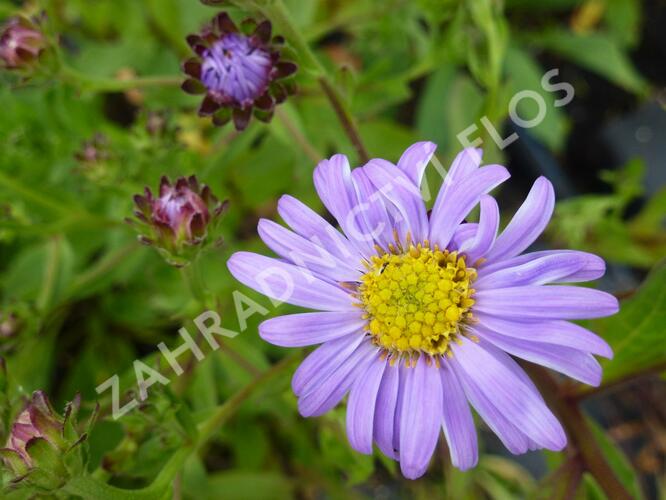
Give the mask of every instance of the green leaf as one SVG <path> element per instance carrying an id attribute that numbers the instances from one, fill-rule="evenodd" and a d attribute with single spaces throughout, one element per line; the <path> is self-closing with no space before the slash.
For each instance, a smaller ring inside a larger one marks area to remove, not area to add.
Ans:
<path id="1" fill-rule="evenodd" d="M 62 291 L 68 286 L 71 281 L 74 264 L 74 256 L 72 248 L 65 238 L 53 238 L 47 242 L 33 247 L 28 247 L 15 257 L 10 269 L 6 276 L 3 288 L 6 295 L 16 300 L 20 299 L 34 301 L 40 310 L 47 310 L 62 297 Z"/>
<path id="2" fill-rule="evenodd" d="M 349 485 L 361 484 L 368 480 L 374 471 L 374 462 L 372 456 L 360 454 L 352 449 L 344 435 L 345 417 L 343 408 L 337 408 L 325 416 L 327 426 L 321 426 L 319 433 L 320 447 L 322 451 L 322 461 L 331 472 L 339 471 L 344 475 L 342 481 Z"/>
<path id="3" fill-rule="evenodd" d="M 36 336 L 26 340 L 21 349 L 16 352 L 13 356 L 7 358 L 8 373 L 10 373 L 13 385 L 29 393 L 35 390 L 41 389 L 48 386 L 51 382 L 52 376 L 53 361 L 56 353 L 56 344 L 54 335 L 46 335 L 38 337 Z"/>
<path id="4" fill-rule="evenodd" d="M 528 52 L 518 47 L 510 47 L 506 54 L 505 65 L 506 74 L 514 94 L 523 91 L 537 92 L 543 99 L 546 104 L 546 112 L 542 122 L 530 129 L 530 132 L 547 145 L 551 150 L 558 151 L 562 149 L 569 127 L 568 121 L 562 109 L 554 106 L 555 99 L 561 97 L 545 90 L 540 83 L 545 72 Z M 534 100 L 525 98 L 520 100 L 517 107 L 517 115 L 529 119 L 536 116 L 539 110 Z"/>
<path id="5" fill-rule="evenodd" d="M 411 130 L 394 122 L 386 120 L 378 120 L 364 124 L 360 128 L 366 147 L 372 152 L 381 151 L 381 157 L 387 159 L 396 164 L 404 150 L 419 139 Z"/>
<path id="6" fill-rule="evenodd" d="M 230 500 L 280 500 L 292 498 L 292 486 L 286 478 L 272 472 L 258 472 L 230 471 L 211 475 L 207 482 L 207 488 L 195 498 L 208 499 L 218 499 L 222 493 L 224 498 Z"/>
<path id="7" fill-rule="evenodd" d="M 580 0 L 543 0 L 539 2 L 535 2 L 532 0 L 506 0 L 507 7 L 511 9 L 526 9 L 531 12 L 538 11 L 544 11 L 551 10 L 555 11 L 560 10 L 567 10 L 576 7 L 581 3 Z"/>
<path id="8" fill-rule="evenodd" d="M 30 482 L 44 488 L 49 489 L 56 488 L 64 484 L 67 474 L 59 452 L 45 439 L 40 438 L 33 438 L 26 444 L 26 450 L 32 461 L 35 467 L 30 475 Z"/>
<path id="9" fill-rule="evenodd" d="M 646 94 L 648 85 L 645 79 L 637 72 L 626 53 L 612 37 L 605 33 L 576 34 L 560 29 L 553 29 L 539 34 L 533 34 L 528 37 L 528 41 L 567 58 L 586 69 L 595 72 L 612 82 L 628 91 L 640 94 Z"/>
<path id="10" fill-rule="evenodd" d="M 502 64 L 508 39 L 508 30 L 506 21 L 496 3 L 488 0 L 476 0 L 478 1 L 465 3 L 470 19 L 470 25 L 467 30 L 468 36 L 466 43 L 467 47 L 467 61 L 469 70 L 473 74 L 477 81 L 492 92 L 497 90 L 500 84 Z"/>
<path id="11" fill-rule="evenodd" d="M 469 77 L 457 72 L 455 67 L 448 65 L 441 68 L 430 76 L 418 105 L 416 119 L 418 132 L 423 140 L 431 140 L 439 145 L 438 156 L 449 156 L 462 148 L 455 136 L 476 122 L 483 103 L 481 92 Z"/>
<path id="12" fill-rule="evenodd" d="M 642 12 L 642 4 L 637 0 L 610 0 L 607 3 L 604 19 L 612 36 L 621 44 L 626 46 L 633 47 L 639 42 Z"/>
<path id="13" fill-rule="evenodd" d="M 189 49 L 182 35 L 185 31 L 183 27 L 183 13 L 182 11 L 184 7 L 179 0 L 147 0 L 146 5 L 156 26 L 164 38 L 169 40 L 181 53 L 188 54 Z"/>
<path id="14" fill-rule="evenodd" d="M 664 209 L 666 205 L 666 190 L 656 193 L 639 214 L 626 221 L 625 214 L 630 203 L 642 195 L 644 190 L 643 185 L 644 162 L 640 159 L 634 159 L 621 169 L 602 173 L 602 178 L 613 187 L 613 194 L 588 194 L 565 200 L 558 205 L 549 231 L 554 235 L 556 240 L 565 242 L 567 246 L 595 253 L 610 261 L 648 269 L 656 264 L 666 253 L 666 239 L 662 228 Z"/>
<path id="15" fill-rule="evenodd" d="M 13 472 L 15 477 L 18 477 L 24 475 L 28 472 L 28 467 L 26 463 L 16 450 L 6 448 L 2 448 L 0 451 L 0 459 L 2 459 L 4 467 L 9 467 Z"/>
<path id="16" fill-rule="evenodd" d="M 591 329 L 596 332 L 609 343 L 614 352 L 614 359 L 605 362 L 604 373 L 604 383 L 616 380 L 633 373 L 666 362 L 666 344 L 664 340 L 666 333 L 666 265 L 662 264 L 653 270 L 634 296 L 622 302 L 620 312 L 614 316 L 593 321 L 588 323 Z"/>

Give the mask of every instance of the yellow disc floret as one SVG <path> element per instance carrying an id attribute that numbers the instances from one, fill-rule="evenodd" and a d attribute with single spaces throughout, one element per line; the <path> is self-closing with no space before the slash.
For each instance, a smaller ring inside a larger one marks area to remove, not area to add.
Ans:
<path id="1" fill-rule="evenodd" d="M 398 254 L 388 253 L 372 257 L 358 291 L 368 319 L 368 329 L 377 344 L 392 352 L 422 352 L 432 355 L 446 354 L 451 341 L 455 341 L 460 332 L 460 324 L 471 319 L 470 309 L 474 302 L 471 284 L 476 277 L 476 269 L 466 267 L 464 256 L 419 244 L 418 246 L 411 245 L 407 251 Z"/>

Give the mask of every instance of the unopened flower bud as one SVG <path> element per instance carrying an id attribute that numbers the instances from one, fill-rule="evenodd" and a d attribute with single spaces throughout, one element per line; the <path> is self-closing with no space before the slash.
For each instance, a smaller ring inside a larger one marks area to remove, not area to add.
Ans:
<path id="1" fill-rule="evenodd" d="M 8 313 L 0 313 L 0 339 L 5 338 L 5 339 L 13 337 L 17 334 L 20 328 L 20 321 L 16 314 L 12 312 Z"/>
<path id="2" fill-rule="evenodd" d="M 107 137 L 100 133 L 96 133 L 92 138 L 83 142 L 79 151 L 75 154 L 75 158 L 82 164 L 90 165 L 98 163 L 109 159 L 108 144 Z"/>
<path id="3" fill-rule="evenodd" d="M 137 208 L 135 215 L 145 230 L 140 236 L 140 242 L 155 246 L 165 257 L 170 264 L 178 266 L 185 265 L 192 256 L 193 249 L 205 241 L 209 227 L 216 222 L 226 206 L 226 202 L 220 203 L 208 186 L 201 186 L 195 176 L 179 178 L 173 185 L 165 175 L 161 180 L 158 196 L 154 196 L 150 188 L 145 188 L 144 195 L 135 195 L 134 200 Z"/>
<path id="4" fill-rule="evenodd" d="M 23 483 L 49 490 L 55 490 L 61 487 L 71 475 L 78 472 L 76 465 L 80 464 L 69 452 L 86 437 L 79 436 L 74 428 L 72 410 L 78 407 L 79 401 L 78 397 L 68 405 L 65 417 L 58 415 L 52 407 L 44 391 L 35 391 L 27 406 L 17 417 L 12 426 L 5 448 L 0 449 L 0 457 L 13 474 L 15 484 Z"/>
<path id="5" fill-rule="evenodd" d="M 37 59 L 46 46 L 46 40 L 43 34 L 34 23 L 27 19 L 22 17 L 15 17 L 8 20 L 0 29 L 0 60 L 7 69 L 22 69 L 30 67 Z"/>

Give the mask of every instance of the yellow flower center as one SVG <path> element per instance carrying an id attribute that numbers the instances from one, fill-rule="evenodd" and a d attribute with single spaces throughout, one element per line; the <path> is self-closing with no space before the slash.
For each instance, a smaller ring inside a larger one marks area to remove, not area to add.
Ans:
<path id="1" fill-rule="evenodd" d="M 366 312 L 367 328 L 377 344 L 390 352 L 407 353 L 423 352 L 432 355 L 448 354 L 450 341 L 455 341 L 460 332 L 460 324 L 472 318 L 470 309 L 474 302 L 471 284 L 476 277 L 476 269 L 466 267 L 464 255 L 419 245 L 411 245 L 406 252 L 400 254 L 388 253 L 372 257 L 359 289 L 359 295 Z"/>

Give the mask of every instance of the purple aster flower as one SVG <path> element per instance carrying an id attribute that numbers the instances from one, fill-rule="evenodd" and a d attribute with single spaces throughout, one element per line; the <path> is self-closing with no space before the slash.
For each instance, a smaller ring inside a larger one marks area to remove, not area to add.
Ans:
<path id="1" fill-rule="evenodd" d="M 7 69 L 16 69 L 29 67 L 35 61 L 46 46 L 46 40 L 44 36 L 34 23 L 23 17 L 15 17 L 9 19 L 0 30 L 0 59 Z"/>
<path id="2" fill-rule="evenodd" d="M 348 393 L 347 434 L 352 447 L 362 453 L 371 454 L 374 442 L 385 455 L 400 461 L 402 472 L 407 478 L 417 478 L 425 472 L 442 429 L 455 467 L 465 470 L 478 463 L 477 439 L 470 404 L 513 454 L 541 448 L 560 450 L 567 444 L 564 430 L 512 355 L 552 368 L 592 386 L 601 383 L 601 368 L 593 355 L 612 357 L 612 351 L 603 339 L 568 320 L 606 316 L 618 312 L 618 302 L 613 296 L 597 290 L 559 284 L 593 280 L 604 274 L 605 264 L 598 256 L 578 251 L 558 250 L 523 253 L 545 229 L 554 208 L 554 190 L 547 178 L 539 178 L 508 226 L 498 236 L 499 212 L 496 201 L 488 193 L 510 176 L 502 165 L 480 166 L 481 150 L 467 149 L 456 156 L 429 215 L 419 190 L 424 172 L 437 146 L 426 141 L 409 147 L 396 165 L 377 158 L 351 171 L 347 158 L 339 154 L 321 162 L 314 171 L 314 183 L 321 200 L 342 228 L 342 234 L 300 201 L 285 195 L 278 203 L 278 212 L 293 231 L 268 220 L 259 221 L 259 236 L 281 258 L 277 259 L 240 251 L 232 256 L 227 265 L 236 279 L 276 300 L 319 311 L 272 318 L 259 325 L 260 336 L 275 345 L 293 347 L 322 344 L 304 360 L 291 380 L 301 415 L 314 417 L 329 411 Z M 465 216 L 480 204 L 479 223 L 465 223 Z"/>
<path id="3" fill-rule="evenodd" d="M 275 104 L 283 101 L 295 89 L 290 83 L 277 81 L 292 75 L 298 69 L 294 63 L 280 60 L 280 47 L 284 42 L 281 37 L 271 37 L 271 24 L 268 20 L 257 24 L 251 19 L 244 21 L 240 31 L 228 15 L 223 12 L 217 16 L 209 26 L 205 27 L 202 34 L 188 36 L 187 41 L 198 56 L 185 62 L 182 70 L 191 77 L 183 83 L 183 89 L 190 94 L 206 94 L 198 113 L 203 116 L 212 116 L 215 125 L 225 125 L 232 117 L 237 130 L 243 130 L 248 124 L 252 114 L 261 121 L 269 121 L 272 117 Z"/>
<path id="4" fill-rule="evenodd" d="M 216 223 L 227 205 L 226 201 L 221 203 L 212 193 L 208 185 L 201 186 L 195 176 L 180 177 L 173 186 L 167 177 L 163 176 L 160 183 L 159 194 L 156 198 L 147 186 L 143 195 L 135 195 L 134 200 L 137 207 L 135 215 L 143 227 L 143 233 L 139 237 L 144 244 L 156 246 L 171 264 L 181 266 L 187 263 L 191 257 L 190 252 L 193 248 L 203 243 L 206 238 L 209 226 Z M 127 221 L 133 223 L 132 219 Z"/>

